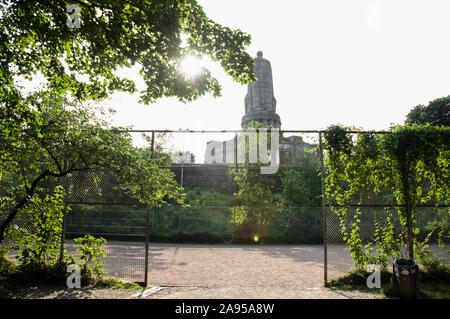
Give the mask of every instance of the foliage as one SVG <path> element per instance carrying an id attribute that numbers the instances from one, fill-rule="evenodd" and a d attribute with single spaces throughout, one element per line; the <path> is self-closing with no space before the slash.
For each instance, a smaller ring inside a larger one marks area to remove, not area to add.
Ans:
<path id="1" fill-rule="evenodd" d="M 378 293 L 383 297 L 391 298 L 395 297 L 392 288 L 392 272 L 388 270 L 381 270 L 381 290 L 368 289 L 366 282 L 368 277 L 371 273 L 361 268 L 354 268 L 343 276 L 329 281 L 328 283 L 331 289 L 336 290 L 348 290 L 371 291 Z M 450 295 L 449 286 L 449 278 L 450 273 L 448 269 L 446 273 L 440 272 L 435 272 L 428 269 L 421 269 L 419 275 L 419 284 L 418 299 L 448 299 Z"/>
<path id="2" fill-rule="evenodd" d="M 447 96 L 430 101 L 427 106 L 421 105 L 416 106 L 407 114 L 405 122 L 406 125 L 423 125 L 428 124 L 436 126 L 450 126 L 450 96 Z"/>
<path id="3" fill-rule="evenodd" d="M 214 190 L 199 188 L 192 189 L 186 189 L 186 201 L 189 205 L 194 206 L 226 206 L 224 207 L 230 206 L 233 199 L 232 195 L 225 194 Z"/>
<path id="4" fill-rule="evenodd" d="M 448 182 L 449 177 L 450 133 L 449 128 L 428 126 L 406 126 L 394 127 L 387 134 L 361 133 L 354 140 L 346 128 L 338 126 L 330 126 L 325 133 L 325 149 L 329 155 L 326 160 L 327 174 L 325 179 L 327 200 L 344 207 L 335 210 L 341 221 L 341 228 L 344 238 L 352 253 L 355 265 L 362 265 L 374 258 L 372 250 L 363 248 L 359 229 L 361 211 L 356 210 L 349 230 L 346 223 L 349 204 L 363 204 L 368 199 L 367 194 L 381 194 L 387 191 L 395 196 L 396 204 L 400 205 L 398 211 L 403 232 L 401 236 L 395 238 L 391 215 L 387 214 L 384 225 L 379 223 L 375 240 L 382 256 L 376 262 L 386 264 L 386 254 L 397 254 L 398 238 L 408 249 L 409 257 L 413 258 L 416 251 L 418 262 L 422 261 L 428 256 L 427 238 L 420 243 L 416 237 L 420 230 L 415 226 L 416 213 L 413 207 L 418 204 L 448 204 L 450 188 Z M 441 231 L 441 236 L 448 236 Z"/>
<path id="5" fill-rule="evenodd" d="M 367 286 L 367 279 L 372 273 L 365 270 L 365 269 L 359 267 L 352 269 L 347 273 L 339 277 L 328 282 L 329 286 L 340 289 L 345 290 L 370 290 Z M 392 277 L 392 273 L 387 270 L 380 270 L 381 280 L 381 286 L 382 288 L 390 284 Z"/>
<path id="6" fill-rule="evenodd" d="M 155 160 L 161 166 L 170 166 L 172 161 L 171 156 L 166 150 L 166 146 L 168 138 L 167 133 L 161 133 L 155 134 L 155 141 L 152 141 L 152 137 L 145 133 L 141 134 L 148 146 L 153 144 L 153 152 L 151 146 L 147 147 L 139 148 L 138 151 L 142 153 L 142 157 Z"/>
<path id="7" fill-rule="evenodd" d="M 251 148 L 256 146 L 258 151 L 262 148 L 270 154 L 272 140 L 271 127 L 255 121 L 245 123 L 244 130 L 252 130 L 256 136 L 256 145 L 243 139 L 238 139 L 243 145 L 238 145 L 238 149 L 244 150 L 244 156 L 240 155 L 245 161 L 246 168 L 230 169 L 229 172 L 237 186 L 237 190 L 234 194 L 234 206 L 232 210 L 232 220 L 237 233 L 235 237 L 252 238 L 254 234 L 258 234 L 259 238 L 274 242 L 297 242 L 301 241 L 314 242 L 321 241 L 313 231 L 309 236 L 304 235 L 305 229 L 298 220 L 307 216 L 307 212 L 301 212 L 296 208 L 303 207 L 316 207 L 321 205 L 321 182 L 319 174 L 319 163 L 316 153 L 317 149 L 313 146 L 307 148 L 296 158 L 282 158 L 283 161 L 288 160 L 290 165 L 294 163 L 296 168 L 279 170 L 274 174 L 261 174 L 259 170 L 263 164 L 258 157 L 256 163 L 250 162 Z M 266 139 L 268 145 L 259 145 L 260 141 L 259 135 L 262 129 L 267 130 L 268 135 Z"/>
<path id="8" fill-rule="evenodd" d="M 168 198 L 181 202 L 183 197 L 182 188 L 174 181 L 174 174 L 167 169 L 161 169 L 158 164 L 164 159 L 160 157 L 150 158 L 148 154 L 149 150 L 144 148 L 138 149 L 133 146 L 131 136 L 126 132 L 117 128 L 111 128 L 104 118 L 104 114 L 97 115 L 101 109 L 80 105 L 60 96 L 46 92 L 39 92 L 29 96 L 24 102 L 22 111 L 16 113 L 17 109 L 7 108 L 0 108 L 0 159 L 0 186 L 3 196 L 0 206 L 1 213 L 6 215 L 0 226 L 0 242 L 2 241 L 5 230 L 20 210 L 24 208 L 36 193 L 46 193 L 45 184 L 57 185 L 62 183 L 62 178 L 68 178 L 79 172 L 106 172 L 115 177 L 126 193 L 141 202 L 153 207 L 162 205 Z"/>
<path id="9" fill-rule="evenodd" d="M 102 289 L 106 288 L 110 289 L 127 290 L 142 290 L 142 288 L 139 284 L 131 282 L 124 281 L 113 277 L 109 277 L 107 278 L 103 278 L 96 281 L 93 287 L 94 288 Z"/>
<path id="10" fill-rule="evenodd" d="M 323 243 L 323 224 L 322 207 L 283 207 L 277 214 L 275 220 L 272 225 L 269 233 L 265 239 L 264 243 L 295 244 L 319 244 Z"/>
<path id="11" fill-rule="evenodd" d="M 233 219 L 235 223 L 240 224 L 245 223 L 267 225 L 272 223 L 275 216 L 274 214 L 274 210 L 278 206 L 280 206 L 280 199 L 273 193 L 274 187 L 274 180 L 262 175 L 257 171 L 249 169 L 238 169 L 231 172 L 238 186 L 238 191 L 234 194 L 237 207 L 233 208 Z"/>
<path id="12" fill-rule="evenodd" d="M 321 206 L 321 181 L 317 170 L 284 169 L 279 171 L 278 176 L 279 174 L 282 186 L 282 196 L 286 207 L 298 206 L 305 207 L 317 207 Z"/>
<path id="13" fill-rule="evenodd" d="M 246 132 L 242 133 L 242 138 L 238 137 L 238 141 L 237 150 L 243 150 L 243 154 L 237 154 L 244 160 L 245 164 L 248 168 L 229 169 L 228 173 L 233 179 L 237 186 L 237 190 L 234 194 L 234 207 L 231 208 L 232 216 L 232 221 L 235 237 L 245 241 L 252 241 L 255 235 L 262 239 L 266 236 L 277 215 L 281 207 L 281 198 L 274 193 L 276 188 L 276 178 L 271 174 L 266 175 L 260 173 L 261 162 L 257 155 L 256 163 L 253 163 L 250 157 L 251 152 L 259 154 L 259 148 L 265 149 L 269 151 L 271 148 L 271 136 L 270 131 L 271 127 L 266 127 L 261 123 L 253 121 L 245 123 L 244 130 L 249 131 L 251 135 L 248 137 Z M 260 145 L 259 129 L 267 130 L 267 134 L 266 141 L 268 145 Z M 248 138 L 253 138 L 257 145 L 252 145 Z M 256 146 L 257 150 L 250 149 Z"/>
<path id="14" fill-rule="evenodd" d="M 450 286 L 450 266 L 443 260 L 439 258 L 429 258 L 423 265 L 423 270 L 421 274 L 421 279 L 427 282 L 443 283 Z"/>
<path id="15" fill-rule="evenodd" d="M 11 260 L 7 258 L 6 254 L 0 254 L 0 277 L 11 272 L 12 272 L 16 265 L 15 265 L 14 261 Z"/>
<path id="16" fill-rule="evenodd" d="M 286 169 L 282 169 L 277 172 L 281 183 L 281 192 L 285 207 L 318 207 L 322 205 L 321 200 L 321 192 L 320 165 L 318 159 L 316 147 L 309 148 L 305 148 L 302 153 L 293 159 L 285 157 L 281 160 L 287 160 L 295 165 L 295 168 Z"/>
<path id="17" fill-rule="evenodd" d="M 75 245 L 77 248 L 76 250 L 79 254 L 78 260 L 75 262 L 75 258 L 72 256 L 68 256 L 69 263 L 75 263 L 81 267 L 81 277 L 88 280 L 92 279 L 99 278 L 104 274 L 103 268 L 104 264 L 103 258 L 107 257 L 106 256 L 106 251 L 104 246 L 106 245 L 106 240 L 103 238 L 96 238 L 93 236 L 88 234 L 83 237 L 74 239 Z"/>
<path id="18" fill-rule="evenodd" d="M 1 204 L 2 213 L 7 215 L 0 225 L 0 243 L 4 238 L 5 230 L 19 212 L 42 187 L 43 182 L 58 183 L 58 179 L 70 176 L 73 172 L 107 170 L 113 173 L 128 194 L 142 202 L 157 208 L 169 199 L 182 201 L 182 189 L 176 184 L 170 171 L 157 167 L 163 159 L 157 155 L 149 161 L 148 150 L 135 150 L 129 134 L 117 129 L 111 129 L 86 105 L 82 107 L 79 102 L 103 99 L 116 90 L 135 92 L 136 87 L 132 80 L 117 75 L 119 69 L 140 65 L 139 72 L 147 86 L 141 92 L 141 101 L 148 104 L 163 96 L 176 96 L 182 101 L 189 101 L 211 91 L 215 96 L 220 95 L 220 85 L 205 68 L 198 77 L 189 80 L 178 69 L 184 54 L 205 54 L 221 64 L 227 73 L 240 83 L 246 83 L 255 79 L 253 71 L 253 60 L 243 49 L 251 40 L 247 34 L 224 27 L 207 18 L 201 7 L 194 0 L 129 3 L 98 0 L 94 2 L 77 1 L 81 23 L 80 28 L 71 29 L 67 23 L 69 1 L 31 3 L 20 1 L 0 1 L 0 78 L 3 85 L 0 90 L 0 183 L 5 195 Z M 43 90 L 24 95 L 20 83 L 23 79 L 34 80 L 40 75 Z M 186 36 L 186 45 L 180 40 Z"/>
<path id="19" fill-rule="evenodd" d="M 64 202 L 65 191 L 61 186 L 57 186 L 52 196 L 46 195 L 43 199 L 38 196 L 34 196 L 32 200 L 27 204 L 26 208 L 22 210 L 20 215 L 21 227 L 15 225 L 9 229 L 7 236 L 13 242 L 12 249 L 16 249 L 18 252 L 17 260 L 19 261 L 19 267 L 17 273 L 33 281 L 42 276 L 53 281 L 65 279 L 64 270 L 65 265 L 75 263 L 80 265 L 82 278 L 85 280 L 90 280 L 100 276 L 103 272 L 102 268 L 104 264 L 101 257 L 106 257 L 106 252 L 103 247 L 106 243 L 105 239 L 101 238 L 95 238 L 89 235 L 74 240 L 78 247 L 76 250 L 79 255 L 78 260 L 73 256 L 64 251 L 64 255 L 61 260 L 59 258 L 63 216 L 65 207 Z"/>
<path id="20" fill-rule="evenodd" d="M 13 241 L 13 249 L 17 250 L 19 254 L 17 257 L 22 267 L 41 267 L 45 265 L 54 265 L 58 260 L 62 227 L 62 222 L 64 211 L 64 191 L 62 187 L 56 187 L 52 196 L 46 195 L 44 199 L 38 196 L 34 196 L 25 209 L 21 213 L 22 228 L 15 224 L 8 234 L 9 239 Z"/>
<path id="21" fill-rule="evenodd" d="M 1 295 L 2 285 L 5 285 L 6 293 L 20 285 L 31 285 L 43 284 L 47 286 L 54 285 L 65 285 L 67 273 L 64 265 L 62 264 L 56 263 L 51 265 L 47 264 L 41 265 L 14 265 L 2 274 L 0 272 L 0 293 Z"/>
<path id="22" fill-rule="evenodd" d="M 210 91 L 216 96 L 220 94 L 220 85 L 206 68 L 196 79 L 187 79 L 179 68 L 183 56 L 187 54 L 203 54 L 220 63 L 224 70 L 238 82 L 245 83 L 254 79 L 253 60 L 243 49 L 250 44 L 250 36 L 239 30 L 233 30 L 216 23 L 207 17 L 202 8 L 195 0 L 182 1 L 178 0 L 162 1 L 112 1 L 104 0 L 88 1 L 80 0 L 44 1 L 36 2 L 4 0 L 0 2 L 0 78 L 3 84 L 0 96 L 14 93 L 18 87 L 14 81 L 18 75 L 30 79 L 36 74 L 42 74 L 50 89 L 61 95 L 68 93 L 81 100 L 101 99 L 118 90 L 132 92 L 138 90 L 131 79 L 118 75 L 118 69 L 139 66 L 139 73 L 147 86 L 140 92 L 143 103 L 150 103 L 163 96 L 176 96 L 182 101 L 190 101 Z M 66 20 L 76 18 L 66 11 L 72 3 L 79 7 L 80 28 L 70 28 Z"/>
<path id="23" fill-rule="evenodd" d="M 150 159 L 146 156 L 146 152 L 141 152 L 142 148 L 137 150 L 133 148 L 131 160 L 132 159 L 133 163 L 129 163 L 114 172 L 118 175 L 118 179 L 121 184 L 121 188 L 128 194 L 142 203 L 147 204 L 151 207 L 160 207 L 165 204 L 170 200 L 182 205 L 185 197 L 184 189 L 175 181 L 175 175 L 168 169 L 161 168 L 160 163 L 161 159 Z"/>
<path id="24" fill-rule="evenodd" d="M 399 256 L 402 254 L 401 247 L 401 239 L 397 235 L 393 213 L 391 209 L 386 209 L 385 214 L 385 219 L 380 221 L 375 220 L 375 230 L 373 243 L 366 244 L 365 249 L 367 260 L 362 259 L 362 264 L 375 264 L 380 266 L 384 269 L 387 268 L 393 256 Z"/>
<path id="25" fill-rule="evenodd" d="M 443 283 L 439 282 L 435 282 L 429 283 L 425 282 L 420 285 L 419 295 L 418 298 L 423 299 L 441 299 L 446 300 L 450 299 L 450 289 L 448 284 Z"/>

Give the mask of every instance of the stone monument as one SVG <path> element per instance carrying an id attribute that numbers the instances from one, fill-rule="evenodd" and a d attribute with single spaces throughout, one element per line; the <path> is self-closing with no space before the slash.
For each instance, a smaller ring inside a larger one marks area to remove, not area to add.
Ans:
<path id="1" fill-rule="evenodd" d="M 245 112 L 241 122 L 241 126 L 244 130 L 247 123 L 252 121 L 281 130 L 281 122 L 280 117 L 276 112 L 276 100 L 274 96 L 272 71 L 270 62 L 263 58 L 263 54 L 260 50 L 255 59 L 254 70 L 257 80 L 248 84 L 247 91 L 245 98 Z M 207 142 L 205 157 L 205 164 L 218 164 L 233 163 L 235 159 L 235 139 L 224 141 L 211 141 Z M 303 153 L 306 146 L 301 136 L 294 136 L 286 137 L 280 136 L 279 148 L 280 154 L 280 158 L 288 159 L 288 163 L 292 161 Z"/>
<path id="2" fill-rule="evenodd" d="M 263 54 L 260 50 L 255 59 L 254 70 L 257 81 L 249 83 L 246 96 L 245 97 L 245 114 L 242 119 L 241 125 L 244 129 L 246 122 L 255 121 L 271 127 L 281 129 L 281 123 L 280 118 L 276 111 L 276 100 L 274 96 L 272 72 L 271 65 L 269 61 L 263 58 Z"/>

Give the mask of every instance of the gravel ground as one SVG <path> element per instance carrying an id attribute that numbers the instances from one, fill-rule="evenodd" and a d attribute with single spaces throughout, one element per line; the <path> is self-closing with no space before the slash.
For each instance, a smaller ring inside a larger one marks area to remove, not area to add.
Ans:
<path id="1" fill-rule="evenodd" d="M 377 293 L 354 291 L 334 291 L 330 289 L 321 287 L 298 289 L 300 288 L 275 288 L 253 287 L 235 287 L 213 288 L 198 288 L 192 287 L 190 288 L 172 288 L 164 289 L 159 292 L 149 296 L 148 298 L 159 299 L 378 299 L 382 296 Z"/>
<path id="2" fill-rule="evenodd" d="M 180 287 L 164 287 L 159 291 L 155 293 L 147 293 L 147 291 L 138 291 L 107 289 L 71 289 L 40 287 L 28 287 L 26 288 L 18 288 L 11 291 L 9 296 L 0 296 L 0 298 L 27 299 L 377 299 L 382 297 L 377 293 L 353 291 L 335 291 L 322 287 L 301 289 L 261 288 L 238 288 L 234 287 L 216 288 Z"/>
<path id="3" fill-rule="evenodd" d="M 190 244 L 159 244 L 151 243 L 149 251 L 149 265 L 148 282 L 150 286 L 162 288 L 158 291 L 129 291 L 109 289 L 83 289 L 79 290 L 35 287 L 29 288 L 19 288 L 10 294 L 17 298 L 91 298 L 95 299 L 112 298 L 127 299 L 131 298 L 170 299 L 233 299 L 324 298 L 375 298 L 376 294 L 352 292 L 342 293 L 323 288 L 323 250 L 321 245 L 212 245 Z M 144 247 L 142 243 L 110 242 L 108 246 L 108 257 L 104 266 L 108 274 L 132 281 L 143 281 L 144 256 L 143 258 Z M 332 271 L 345 272 L 351 265 L 351 258 L 345 261 L 340 257 L 340 262 L 329 266 Z M 337 253 L 344 248 L 340 246 L 330 249 L 330 253 Z M 73 250 L 70 241 L 67 245 L 68 251 Z"/>
<path id="4" fill-rule="evenodd" d="M 152 244 L 149 256 L 149 284 L 160 286 L 186 286 L 216 288 L 235 287 L 246 288 L 309 288 L 320 287 L 323 283 L 323 253 L 322 246 L 316 245 L 281 245 L 194 245 Z"/>
<path id="5" fill-rule="evenodd" d="M 380 295 L 360 292 L 351 292 L 339 293 L 323 287 L 323 250 L 322 245 L 193 245 L 151 244 L 149 271 L 149 283 L 157 286 L 168 287 L 148 297 L 152 298 L 191 299 L 213 299 L 217 298 L 226 299 L 279 299 L 299 299 L 306 298 L 311 299 L 334 298 L 374 298 Z M 335 246 L 330 248 L 329 254 L 347 255 L 346 258 L 339 258 L 340 262 L 329 266 L 332 274 L 345 273 L 351 266 L 351 256 L 345 252 L 343 246 Z"/>
<path id="6" fill-rule="evenodd" d="M 147 291 L 143 292 L 106 289 L 83 289 L 79 290 L 39 288 L 22 289 L 13 294 L 20 298 L 91 298 L 100 299 L 104 298 L 199 299 L 232 299 L 282 299 L 362 298 L 380 298 L 379 294 L 364 292 L 338 292 L 323 287 L 323 247 L 319 245 L 213 245 L 191 244 L 160 244 L 150 243 L 148 283 L 154 287 L 162 287 L 159 291 Z M 143 281 L 144 255 L 144 247 L 142 243 L 109 242 L 108 247 L 108 257 L 104 268 L 109 274 L 133 281 Z M 329 280 L 348 271 L 352 264 L 350 255 L 343 245 L 328 246 L 328 260 Z M 70 251 L 71 243 L 66 246 Z"/>

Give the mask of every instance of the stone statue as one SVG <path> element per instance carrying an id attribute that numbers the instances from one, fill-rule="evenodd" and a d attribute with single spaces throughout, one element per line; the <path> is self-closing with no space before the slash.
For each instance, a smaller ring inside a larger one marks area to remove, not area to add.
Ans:
<path id="1" fill-rule="evenodd" d="M 245 123 L 251 121 L 259 122 L 265 125 L 269 125 L 275 128 L 281 128 L 281 123 L 280 118 L 276 113 L 276 101 L 273 90 L 273 82 L 271 65 L 269 61 L 263 58 L 263 54 L 260 50 L 255 59 L 254 70 L 257 81 L 249 83 L 247 93 L 245 97 L 245 113 L 241 124 L 244 128 Z"/>
<path id="2" fill-rule="evenodd" d="M 242 118 L 241 124 L 244 129 L 247 122 L 254 121 L 276 129 L 281 129 L 281 123 L 279 115 L 276 112 L 276 101 L 273 90 L 273 82 L 271 65 L 269 61 L 263 58 L 263 53 L 259 51 L 255 60 L 254 69 L 257 81 L 248 84 L 247 93 L 245 97 L 245 114 Z M 279 143 L 275 143 L 271 140 L 271 147 L 279 146 L 278 153 L 272 150 L 271 154 L 277 154 L 274 158 L 278 157 L 279 161 L 272 161 L 270 166 L 265 167 L 270 169 L 274 168 L 278 169 L 278 163 L 285 165 L 299 165 L 294 161 L 302 155 L 305 149 L 312 149 L 316 146 L 304 142 L 301 136 L 293 135 L 285 138 L 282 134 L 272 134 L 270 137 L 279 138 Z M 236 162 L 240 163 L 239 149 L 236 145 L 243 145 L 233 139 L 225 141 L 208 141 L 205 154 L 205 164 L 231 164 Z M 266 172 L 263 174 L 270 174 L 275 171 Z M 255 147 L 252 151 L 256 151 Z"/>

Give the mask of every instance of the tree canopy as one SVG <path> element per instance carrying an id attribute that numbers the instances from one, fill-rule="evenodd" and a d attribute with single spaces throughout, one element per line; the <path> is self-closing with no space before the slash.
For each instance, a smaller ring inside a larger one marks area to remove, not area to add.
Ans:
<path id="1" fill-rule="evenodd" d="M 126 131 L 109 127 L 107 122 L 96 114 L 96 110 L 89 106 L 73 104 L 60 96 L 42 92 L 36 92 L 25 99 L 26 104 L 15 114 L 4 114 L 12 111 L 7 108 L 0 108 L 0 112 L 6 116 L 0 116 L 0 146 L 0 187 L 1 193 L 0 212 L 6 214 L 0 226 L 0 243 L 2 240 L 5 229 L 20 210 L 26 206 L 37 192 L 42 188 L 43 182 L 54 179 L 56 184 L 61 183 L 60 179 L 74 173 L 101 170 L 106 171 L 118 179 L 124 191 L 141 202 L 153 206 L 159 206 L 169 198 L 173 198 L 179 201 L 183 198 L 181 188 L 174 180 L 173 175 L 169 170 L 160 168 L 158 163 L 165 158 L 151 159 L 147 150 L 138 149 L 133 146 L 131 137 Z M 15 126 L 11 124 L 10 118 L 14 118 Z M 33 118 L 32 122 L 27 120 Z"/>
<path id="2" fill-rule="evenodd" d="M 207 69 L 193 79 L 187 79 L 179 69 L 180 61 L 185 54 L 198 54 L 207 55 L 221 64 L 224 70 L 238 82 L 245 83 L 254 79 L 253 60 L 244 49 L 250 42 L 250 36 L 240 30 L 232 30 L 217 23 L 208 18 L 199 4 L 194 0 L 123 1 L 97 0 L 19 1 L 1 0 L 0 5 L 0 79 L 3 84 L 0 93 L 4 103 L 18 87 L 15 77 L 20 76 L 30 79 L 37 74 L 44 76 L 50 89 L 62 94 L 67 92 L 81 100 L 104 98 L 116 90 L 135 92 L 136 87 L 132 80 L 118 76 L 115 72 L 120 68 L 126 68 L 139 64 L 139 72 L 146 84 L 146 88 L 140 93 L 142 103 L 150 103 L 163 96 L 174 96 L 183 101 L 189 101 L 211 91 L 217 97 L 220 93 L 220 85 Z M 79 25 L 75 27 L 70 22 L 77 17 Z M 69 5 L 75 5 L 78 9 L 71 12 Z"/>
<path id="3" fill-rule="evenodd" d="M 430 124 L 436 126 L 450 126 L 450 96 L 439 98 L 433 100 L 429 102 L 427 106 L 422 105 L 418 105 L 413 108 L 407 115 L 405 122 L 405 124 L 410 125 L 415 125 L 413 124 L 421 125 Z"/>
<path id="4" fill-rule="evenodd" d="M 148 205 L 157 206 L 172 198 L 181 202 L 183 196 L 170 171 L 158 168 L 158 156 L 150 161 L 148 150 L 136 150 L 128 133 L 109 126 L 86 102 L 102 100 L 115 91 L 136 92 L 137 88 L 131 79 L 117 75 L 120 69 L 136 66 L 146 86 L 140 93 L 141 102 L 148 104 L 162 97 L 176 97 L 184 103 L 209 92 L 216 96 L 220 95 L 220 85 L 206 68 L 194 78 L 188 78 L 180 71 L 180 64 L 184 55 L 208 55 L 214 61 L 219 62 L 228 75 L 240 83 L 246 83 L 255 79 L 253 71 L 253 60 L 244 49 L 250 42 L 250 36 L 239 30 L 232 30 L 210 20 L 195 0 L 121 1 L 100 0 L 18 1 L 0 0 L 0 80 L 3 84 L 0 88 L 0 155 L 1 213 L 7 213 L 0 226 L 0 243 L 8 225 L 42 187 L 42 182 L 67 176 L 78 171 L 107 170 L 115 176 L 129 195 Z M 41 90 L 25 94 L 20 81 L 41 79 L 43 77 Z"/>

